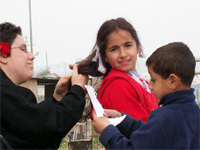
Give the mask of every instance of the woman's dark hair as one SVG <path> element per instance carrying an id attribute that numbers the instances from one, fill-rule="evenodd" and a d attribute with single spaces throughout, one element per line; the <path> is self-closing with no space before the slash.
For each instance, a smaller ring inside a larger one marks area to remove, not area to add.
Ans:
<path id="1" fill-rule="evenodd" d="M 107 44 L 107 39 L 110 33 L 111 33 L 118 30 L 118 29 L 122 29 L 128 31 L 132 36 L 136 42 L 137 45 L 140 50 L 142 50 L 141 47 L 141 45 L 136 31 L 130 23 L 128 22 L 123 18 L 119 18 L 115 19 L 112 19 L 107 21 L 103 23 L 98 32 L 95 46 L 93 47 L 93 50 L 91 54 L 85 59 L 79 62 L 77 62 L 79 70 L 79 73 L 83 74 L 87 74 L 96 77 L 104 75 L 102 73 L 98 71 L 98 68 L 99 60 L 95 61 L 97 62 L 92 61 L 96 54 L 96 50 L 94 49 L 96 45 L 97 46 L 99 47 L 103 65 L 107 68 L 106 75 L 105 73 L 104 78 L 109 72 L 111 68 L 110 64 L 105 61 L 105 52 Z"/>
<path id="2" fill-rule="evenodd" d="M 11 23 L 7 22 L 0 24 L 0 42 L 5 42 L 10 45 L 10 48 L 12 44 L 17 35 L 17 34 L 22 35 L 21 29 L 22 28 L 18 26 L 18 27 Z"/>
<path id="3" fill-rule="evenodd" d="M 153 71 L 158 74 L 164 79 L 167 79 L 171 73 L 176 74 L 181 80 L 181 81 L 184 85 L 191 86 L 195 73 L 195 68 L 196 62 L 194 57 L 188 46 L 181 42 L 173 42 L 175 43 L 170 43 L 159 48 L 155 51 L 153 52 L 151 56 L 147 59 L 146 64 L 147 67 L 152 67 Z"/>

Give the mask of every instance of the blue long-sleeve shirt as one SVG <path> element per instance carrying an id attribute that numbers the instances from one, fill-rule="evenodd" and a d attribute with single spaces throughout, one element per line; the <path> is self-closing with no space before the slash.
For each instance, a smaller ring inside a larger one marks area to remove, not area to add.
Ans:
<path id="1" fill-rule="evenodd" d="M 107 126 L 103 131 L 100 136 L 100 140 L 103 145 L 109 149 L 200 149 L 200 110 L 198 106 L 195 101 L 194 89 L 190 89 L 168 94 L 161 99 L 160 104 L 163 104 L 163 106 L 153 111 L 150 115 L 146 123 L 144 123 L 140 120 L 134 119 L 127 115 L 127 116 L 117 128 L 112 125 Z"/>

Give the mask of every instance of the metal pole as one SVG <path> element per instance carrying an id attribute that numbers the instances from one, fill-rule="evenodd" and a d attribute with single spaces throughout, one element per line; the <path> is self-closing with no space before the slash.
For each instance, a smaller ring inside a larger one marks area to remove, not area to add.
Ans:
<path id="1" fill-rule="evenodd" d="M 33 50 L 32 39 L 32 25 L 31 12 L 31 0 L 29 0 L 29 12 L 30 26 L 30 37 L 31 51 L 32 55 L 33 54 Z"/>
<path id="2" fill-rule="evenodd" d="M 195 75 L 200 75 L 200 72 L 195 72 Z M 195 62 L 200 62 L 200 58 L 199 58 L 195 60 L 197 61 Z"/>
<path id="3" fill-rule="evenodd" d="M 48 64 L 47 51 L 46 53 L 46 71 L 48 72 L 49 71 Z"/>

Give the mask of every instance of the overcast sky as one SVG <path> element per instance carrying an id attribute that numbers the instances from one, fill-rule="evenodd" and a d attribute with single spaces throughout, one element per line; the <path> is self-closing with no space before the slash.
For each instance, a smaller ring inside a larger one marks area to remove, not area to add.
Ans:
<path id="1" fill-rule="evenodd" d="M 35 67 L 47 64 L 46 63 L 46 57 L 45 53 L 47 52 L 48 60 L 48 64 L 73 63 L 79 59 L 85 58 L 90 52 L 96 40 L 96 36 L 99 28 L 105 21 L 114 18 L 123 17 L 129 21 L 134 26 L 138 33 L 144 50 L 148 57 L 155 49 L 170 42 L 181 41 L 189 46 L 196 58 L 200 58 L 200 0 L 31 0 L 32 23 L 33 43 L 33 48 L 34 54 L 39 53 L 34 62 Z M 0 0 L 0 23 L 7 22 L 11 22 L 22 28 L 24 40 L 30 41 L 29 12 L 29 0 Z"/>

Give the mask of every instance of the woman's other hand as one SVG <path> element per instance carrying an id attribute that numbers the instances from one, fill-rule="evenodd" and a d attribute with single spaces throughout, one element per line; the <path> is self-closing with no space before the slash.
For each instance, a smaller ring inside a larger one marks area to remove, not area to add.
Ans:
<path id="1" fill-rule="evenodd" d="M 61 77 L 56 86 L 54 92 L 53 97 L 58 101 L 60 101 L 63 97 L 64 99 L 64 97 L 68 91 L 70 84 L 71 77 L 70 75 L 66 75 L 66 76 Z"/>

